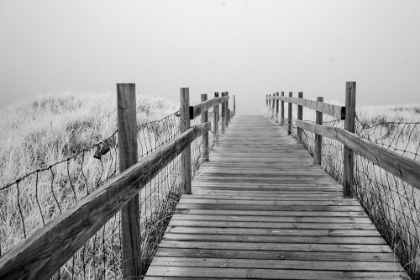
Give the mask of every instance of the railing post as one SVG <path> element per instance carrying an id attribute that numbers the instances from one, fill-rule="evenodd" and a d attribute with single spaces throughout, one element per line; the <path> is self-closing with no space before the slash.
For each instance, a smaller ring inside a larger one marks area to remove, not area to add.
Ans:
<path id="1" fill-rule="evenodd" d="M 226 101 L 225 107 L 226 105 L 225 109 L 226 113 L 225 111 L 226 115 L 225 113 L 226 119 L 226 127 L 230 126 L 229 125 L 229 120 L 230 122 L 228 110 L 229 110 L 229 101 Z M 226 92 L 226 96 L 228 96 L 228 92 Z"/>
<path id="2" fill-rule="evenodd" d="M 226 113 L 225 111 L 226 122 L 226 127 L 230 126 L 229 125 L 229 101 L 226 101 L 225 108 Z M 226 92 L 226 96 L 230 95 L 229 94 L 229 92 Z"/>
<path id="3" fill-rule="evenodd" d="M 344 129 L 352 133 L 356 132 L 355 131 L 355 120 L 356 112 L 355 108 L 356 102 L 356 82 L 347 82 L 346 85 L 345 114 Z M 345 146 L 344 145 L 343 164 L 343 196 L 347 198 L 353 197 L 353 184 L 354 162 L 354 151 Z"/>
<path id="4" fill-rule="evenodd" d="M 236 106 L 235 95 L 233 95 L 233 117 L 237 116 L 236 115 Z"/>
<path id="5" fill-rule="evenodd" d="M 226 120 L 226 104 L 228 103 L 224 102 L 222 104 L 222 113 L 221 126 L 221 130 L 222 134 L 225 134 Z M 223 92 L 222 95 L 222 97 L 227 96 L 227 92 Z"/>
<path id="6" fill-rule="evenodd" d="M 275 120 L 276 118 L 276 123 L 277 123 L 280 121 L 278 120 L 279 116 L 279 101 L 278 99 L 275 101 L 276 105 L 276 115 Z M 276 92 L 276 96 L 279 96 L 279 92 Z"/>
<path id="7" fill-rule="evenodd" d="M 135 84 L 117 84 L 117 111 L 118 133 L 119 158 L 120 172 L 122 172 L 138 162 L 137 136 L 136 105 Z M 142 274 L 141 253 L 140 222 L 139 195 L 138 194 L 121 209 L 122 251 L 123 279 L 140 279 Z"/>
<path id="8" fill-rule="evenodd" d="M 303 118 L 303 107 L 299 105 L 298 104 L 297 111 L 297 118 L 298 120 L 302 120 Z M 297 130 L 297 139 L 298 143 L 302 143 L 302 129 L 298 127 Z M 303 92 L 298 92 L 298 98 L 303 98 Z"/>
<path id="9" fill-rule="evenodd" d="M 280 105 L 281 110 L 279 111 L 281 111 L 280 124 L 282 126 L 284 126 L 284 101 L 281 101 L 281 107 Z M 281 96 L 284 96 L 284 92 L 281 92 Z"/>
<path id="10" fill-rule="evenodd" d="M 268 98 L 269 98 L 268 101 L 268 109 L 270 115 L 271 113 L 271 98 L 270 100 L 271 96 L 269 93 Z"/>
<path id="11" fill-rule="evenodd" d="M 269 101 L 268 100 L 268 96 L 266 93 L 266 108 L 269 107 L 268 103 Z"/>
<path id="12" fill-rule="evenodd" d="M 183 193 L 187 194 L 191 194 L 191 181 L 192 177 L 191 166 L 191 145 L 188 145 L 184 150 L 181 155 L 181 181 L 183 188 Z M 190 120 L 189 109 L 190 105 L 189 96 L 189 88 L 180 88 L 180 104 L 181 108 L 180 127 L 182 133 L 190 128 Z"/>
<path id="13" fill-rule="evenodd" d="M 272 108 L 271 115 L 271 119 L 274 119 L 275 117 L 275 100 L 273 99 L 272 102 Z M 275 93 L 273 93 L 272 96 L 274 98 L 275 97 Z"/>
<path id="14" fill-rule="evenodd" d="M 292 103 L 288 102 L 288 134 L 291 135 L 292 133 Z M 289 97 L 293 97 L 293 93 L 291 92 L 289 92 Z"/>
<path id="15" fill-rule="evenodd" d="M 216 105 L 214 108 L 213 114 L 214 130 L 215 143 L 217 143 L 219 135 L 219 125 L 218 120 L 219 122 L 219 105 Z M 214 95 L 215 98 L 219 97 L 219 93 L 217 92 L 215 92 Z"/>
<path id="16" fill-rule="evenodd" d="M 208 131 L 207 131 L 203 133 L 202 138 L 203 147 L 202 154 L 203 162 L 208 162 L 209 160 L 209 138 Z M 204 123 L 208 122 L 208 111 L 204 111 L 206 112 L 202 112 L 201 117 L 201 122 Z M 207 94 L 201 94 L 201 100 L 202 102 L 207 101 Z"/>
<path id="17" fill-rule="evenodd" d="M 315 148 L 314 155 L 314 159 L 315 157 L 314 164 L 319 165 L 321 165 L 322 157 L 322 136 L 317 134 L 315 134 L 315 145 L 314 150 Z M 316 111 L 316 124 L 322 125 L 323 123 L 323 113 L 318 111 Z M 323 97 L 317 97 L 317 101 L 319 102 L 323 102 Z"/>
<path id="18" fill-rule="evenodd" d="M 227 118 L 229 124 L 231 121 L 231 111 L 229 108 L 227 111 Z"/>

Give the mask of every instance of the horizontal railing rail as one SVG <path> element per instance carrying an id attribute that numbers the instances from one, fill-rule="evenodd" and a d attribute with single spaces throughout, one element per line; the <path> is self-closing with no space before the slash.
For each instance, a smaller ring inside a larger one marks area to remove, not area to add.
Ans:
<path id="1" fill-rule="evenodd" d="M 229 101 L 229 96 L 224 96 L 226 97 L 216 97 L 212 99 L 202 102 L 194 106 L 190 106 L 189 109 L 190 119 L 193 119 L 200 115 L 204 112 L 214 107 Z"/>
<path id="2" fill-rule="evenodd" d="M 378 166 L 404 181 L 410 184 L 415 188 L 420 189 L 420 163 L 397 153 L 370 142 L 355 134 L 349 132 L 341 128 L 335 127 L 328 127 L 299 120 L 296 120 L 296 126 L 310 132 L 330 138 L 338 141 L 358 154 L 371 161 Z"/>
<path id="3" fill-rule="evenodd" d="M 121 173 L 104 185 L 81 200 L 74 206 L 63 213 L 13 249 L 4 254 L 0 260 L 0 279 L 48 279 L 69 259 L 114 215 L 127 203 L 170 162 L 174 159 L 196 138 L 212 128 L 210 123 L 204 123 L 188 129 L 176 139 L 151 155 Z"/>
<path id="4" fill-rule="evenodd" d="M 265 98 L 267 99 L 265 100 L 279 100 L 290 103 L 305 107 L 311 109 L 315 110 L 334 117 L 338 119 L 344 120 L 345 118 L 345 108 L 346 107 L 337 105 L 325 103 L 307 99 L 281 96 L 269 96 Z"/>

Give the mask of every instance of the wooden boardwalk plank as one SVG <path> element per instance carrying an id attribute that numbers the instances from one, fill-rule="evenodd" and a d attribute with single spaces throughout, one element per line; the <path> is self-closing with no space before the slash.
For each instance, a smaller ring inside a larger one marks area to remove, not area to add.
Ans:
<path id="1" fill-rule="evenodd" d="M 235 116 L 234 120 L 211 153 L 209 162 L 204 164 L 197 172 L 193 182 L 192 195 L 183 195 L 178 205 L 145 278 L 150 280 L 167 279 L 339 279 L 410 279 L 388 245 L 380 235 L 356 199 L 343 199 L 341 186 L 319 167 L 313 164 L 313 160 L 303 146 L 287 135 L 287 131 L 271 121 L 259 116 Z"/>

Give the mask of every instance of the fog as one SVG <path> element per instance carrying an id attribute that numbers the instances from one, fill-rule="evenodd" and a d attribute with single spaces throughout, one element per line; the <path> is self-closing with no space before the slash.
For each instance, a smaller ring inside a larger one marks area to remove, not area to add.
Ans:
<path id="1" fill-rule="evenodd" d="M 83 1 L 79 0 L 13 1 L 0 0 L 0 107 L 40 94 L 63 91 L 116 93 L 116 83 L 136 83 L 137 93 L 178 101 L 180 87 L 189 87 L 192 103 L 200 102 L 200 94 L 227 91 L 236 97 L 238 114 L 260 114 L 265 104 L 264 96 L 276 92 L 304 92 L 304 97 L 312 99 L 322 95 L 325 100 L 344 101 L 346 81 L 357 81 L 357 104 L 403 104 L 419 102 L 420 60 L 420 1 L 335 1 L 270 1 L 266 0 L 192 1 Z"/>

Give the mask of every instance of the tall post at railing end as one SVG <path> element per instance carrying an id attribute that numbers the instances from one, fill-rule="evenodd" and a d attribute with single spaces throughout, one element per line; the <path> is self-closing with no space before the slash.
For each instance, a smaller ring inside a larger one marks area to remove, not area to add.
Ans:
<path id="1" fill-rule="evenodd" d="M 344 129 L 352 133 L 356 132 L 355 131 L 356 103 L 356 82 L 347 82 L 346 85 L 345 110 L 345 114 Z M 343 196 L 347 198 L 353 197 L 353 187 L 354 165 L 354 151 L 345 146 L 344 145 L 343 160 Z"/>
<path id="2" fill-rule="evenodd" d="M 291 102 L 288 102 L 288 135 L 291 135 L 292 133 L 292 104 Z M 289 97 L 293 97 L 293 93 L 291 92 L 289 92 Z"/>
<path id="3" fill-rule="evenodd" d="M 120 173 L 137 163 L 138 159 L 137 138 L 136 94 L 135 91 L 135 84 L 117 84 L 117 112 L 118 134 L 119 157 Z M 141 277 L 142 273 L 141 254 L 140 219 L 139 196 L 138 194 L 125 205 L 121 208 L 121 230 L 123 279 L 135 279 Z"/>
<path id="4" fill-rule="evenodd" d="M 317 165 L 321 165 L 322 159 L 322 136 L 317 134 L 315 134 L 315 145 L 314 150 L 315 148 L 314 155 L 314 163 Z M 316 124 L 322 125 L 323 123 L 323 113 L 318 111 L 316 111 Z M 325 98 L 321 97 L 317 97 L 317 102 L 323 102 Z"/>
<path id="5" fill-rule="evenodd" d="M 280 111 L 281 115 L 280 120 L 280 125 L 283 126 L 284 126 L 284 102 L 282 99 L 280 109 L 281 109 Z M 281 92 L 281 96 L 284 96 L 284 92 Z"/>
<path id="6" fill-rule="evenodd" d="M 202 155 L 202 162 L 208 162 L 209 160 L 209 136 L 208 131 L 205 131 L 202 135 L 202 142 L 203 146 Z M 208 121 L 208 112 L 207 110 L 201 113 L 201 122 L 203 123 L 207 123 Z M 201 100 L 202 102 L 207 101 L 208 97 L 207 98 L 207 94 L 201 94 Z"/>
<path id="7" fill-rule="evenodd" d="M 279 123 L 279 100 L 277 100 L 279 99 L 275 100 L 276 105 L 276 109 L 275 118 L 276 123 Z M 277 93 L 274 95 L 279 96 L 279 92 L 275 92 Z"/>
<path id="8" fill-rule="evenodd" d="M 183 188 L 183 192 L 186 194 L 192 194 L 191 187 L 192 174 L 191 165 L 191 145 L 188 145 L 182 153 L 181 158 L 181 167 L 180 171 L 181 175 L 181 181 Z M 187 131 L 190 127 L 190 116 L 189 109 L 190 105 L 189 92 L 189 88 L 180 88 L 180 104 L 181 108 L 180 127 L 181 133 Z"/>
<path id="9" fill-rule="evenodd" d="M 297 118 L 298 120 L 302 120 L 303 118 L 303 106 L 299 105 L 298 104 L 297 111 Z M 298 127 L 297 130 L 297 139 L 298 143 L 302 143 L 302 129 Z M 298 92 L 298 98 L 302 99 L 303 97 L 303 92 Z"/>

